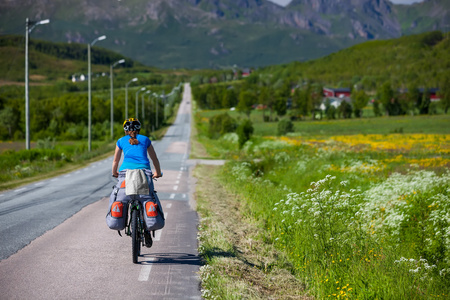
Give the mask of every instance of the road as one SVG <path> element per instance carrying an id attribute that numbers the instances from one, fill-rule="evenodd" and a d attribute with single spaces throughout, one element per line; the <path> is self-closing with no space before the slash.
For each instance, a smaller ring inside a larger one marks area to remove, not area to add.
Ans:
<path id="1" fill-rule="evenodd" d="M 165 176 L 154 183 L 166 216 L 166 227 L 157 232 L 152 249 L 144 248 L 138 264 L 132 264 L 131 239 L 126 236 L 122 237 L 106 226 L 105 220 L 111 188 L 114 183 L 110 177 L 112 156 L 75 172 L 32 184 L 0 194 L 0 299 L 200 299 L 198 271 L 200 264 L 197 248 L 197 231 L 198 217 L 193 207 L 195 203 L 192 197 L 193 187 L 189 171 L 188 159 L 191 115 L 191 99 L 190 86 L 186 83 L 181 105 L 175 122 L 161 141 L 153 142 Z"/>

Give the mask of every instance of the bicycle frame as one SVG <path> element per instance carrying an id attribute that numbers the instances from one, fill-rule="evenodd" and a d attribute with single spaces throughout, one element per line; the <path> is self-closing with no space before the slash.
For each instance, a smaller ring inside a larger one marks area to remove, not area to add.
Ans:
<path id="1" fill-rule="evenodd" d="M 137 263 L 138 261 L 137 257 L 140 255 L 140 250 L 143 245 L 144 247 L 145 241 L 144 232 L 145 228 L 142 205 L 138 199 L 132 199 L 128 204 L 129 208 L 128 210 L 129 212 L 127 225 L 125 229 L 125 234 L 132 237 L 132 245 L 133 263 Z M 134 212 L 137 220 L 133 219 Z M 137 223 L 133 224 L 133 221 Z"/>

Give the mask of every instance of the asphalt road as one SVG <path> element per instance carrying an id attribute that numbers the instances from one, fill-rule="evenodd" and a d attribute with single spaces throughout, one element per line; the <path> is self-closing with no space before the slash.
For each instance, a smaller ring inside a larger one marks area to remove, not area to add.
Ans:
<path id="1" fill-rule="evenodd" d="M 114 183 L 111 177 L 112 156 L 75 172 L 32 184 L 0 194 L 0 299 L 201 299 L 198 274 L 200 263 L 197 250 L 197 215 L 193 207 L 193 181 L 189 174 L 188 154 L 189 150 L 191 95 L 189 85 L 185 85 L 183 99 L 175 122 L 161 141 L 153 142 L 165 176 L 154 182 L 166 216 L 166 227 L 158 231 L 152 248 L 143 248 L 138 264 L 132 264 L 131 237 L 122 237 L 106 226 L 105 218 L 108 208 L 108 198 Z"/>

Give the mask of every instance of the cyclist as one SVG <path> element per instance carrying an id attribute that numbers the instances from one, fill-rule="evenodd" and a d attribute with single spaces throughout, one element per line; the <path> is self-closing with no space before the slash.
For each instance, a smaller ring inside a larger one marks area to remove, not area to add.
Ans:
<path id="1" fill-rule="evenodd" d="M 112 176 L 117 178 L 119 176 L 119 172 L 129 169 L 138 169 L 151 170 L 150 163 L 148 156 L 150 157 L 155 168 L 154 172 L 152 172 L 152 178 L 157 178 L 161 177 L 161 171 L 158 158 L 149 138 L 139 134 L 141 128 L 141 124 L 139 120 L 134 118 L 129 118 L 124 121 L 123 125 L 125 136 L 121 138 L 117 141 L 116 146 L 113 163 L 112 164 Z M 145 241 L 147 246 L 150 247 L 152 242 L 150 234 L 146 229 L 145 234 Z M 124 157 L 118 173 L 118 166 L 123 152 Z"/>

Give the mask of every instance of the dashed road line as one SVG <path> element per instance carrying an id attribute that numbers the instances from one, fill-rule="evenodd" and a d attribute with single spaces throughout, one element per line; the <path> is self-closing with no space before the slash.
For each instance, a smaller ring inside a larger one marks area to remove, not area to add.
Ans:
<path id="1" fill-rule="evenodd" d="M 175 195 L 173 192 L 170 196 L 170 199 L 174 199 Z"/>
<path id="2" fill-rule="evenodd" d="M 174 190 L 177 190 L 178 188 L 177 184 L 176 186 L 173 187 Z"/>
<path id="3" fill-rule="evenodd" d="M 22 188 L 18 189 L 15 190 L 13 191 L 17 193 L 25 190 L 28 188 Z"/>
<path id="4" fill-rule="evenodd" d="M 167 209 L 170 209 L 172 207 L 172 203 L 168 203 L 166 206 Z M 0 196 L 1 196 L 1 195 L 0 194 Z"/>
<path id="5" fill-rule="evenodd" d="M 140 273 L 138 279 L 138 281 L 148 281 L 149 277 L 151 272 L 152 264 L 146 264 L 141 267 Z M 150 258 L 150 262 L 156 261 L 155 260 L 155 258 Z"/>

